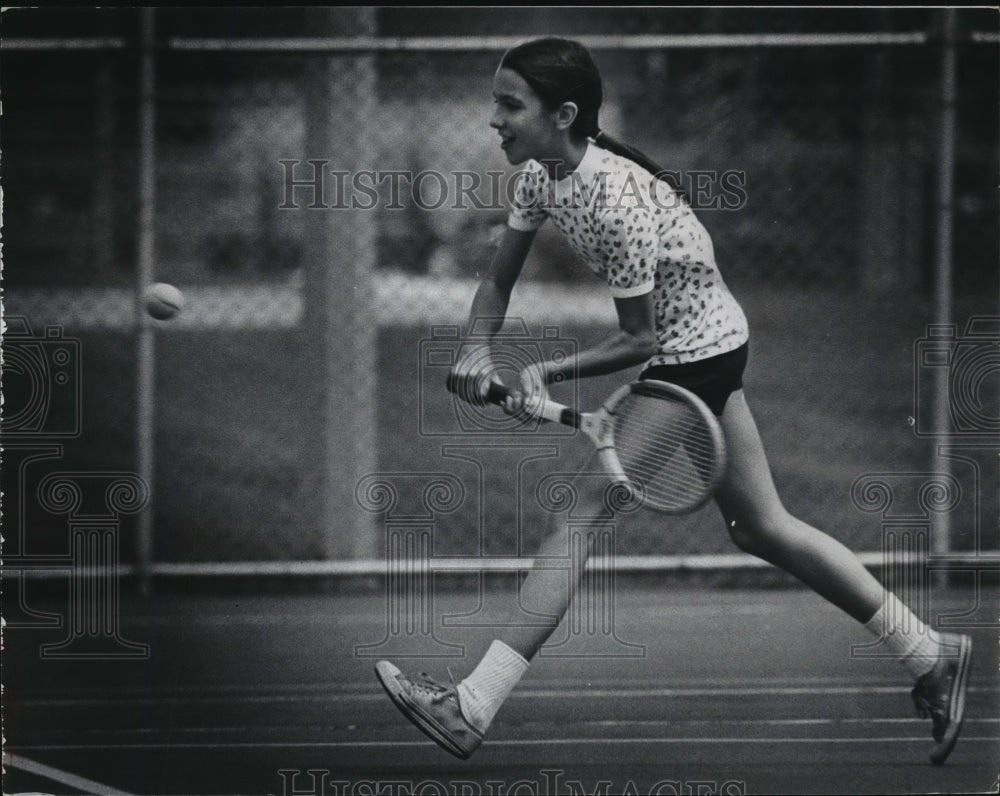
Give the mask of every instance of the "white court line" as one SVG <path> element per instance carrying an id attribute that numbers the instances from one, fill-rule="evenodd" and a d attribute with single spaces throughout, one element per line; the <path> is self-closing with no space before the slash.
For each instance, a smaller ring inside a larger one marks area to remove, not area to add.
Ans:
<path id="1" fill-rule="evenodd" d="M 511 693 L 510 699 L 566 698 L 581 699 L 680 697 L 800 696 L 880 694 L 892 694 L 909 693 L 911 689 L 905 686 L 854 686 L 832 687 L 808 686 L 782 687 L 745 687 L 736 686 L 720 688 L 642 688 L 578 690 L 562 689 L 534 689 L 526 688 Z M 230 702 L 237 696 L 241 703 L 265 703 L 315 701 L 384 701 L 384 693 L 374 690 L 369 693 L 345 692 L 327 692 L 292 694 L 279 690 L 268 694 L 236 693 L 222 695 L 200 694 L 186 695 L 168 692 L 154 696 L 143 696 L 72 698 L 55 698 L 37 697 L 18 700 L 21 705 L 71 706 L 139 704 L 154 704 L 162 701 L 214 703 Z M 968 693 L 994 693 L 996 688 L 969 685 Z"/>
<path id="2" fill-rule="evenodd" d="M 888 694 L 908 692 L 909 688 L 898 686 L 846 687 L 776 687 L 700 688 L 684 688 L 620 689 L 615 690 L 601 689 L 570 691 L 555 689 L 542 689 L 510 694 L 522 698 L 559 698 L 563 697 L 582 698 L 644 698 L 655 697 L 758 696 L 775 695 L 779 696 L 861 694 Z"/>
<path id="3" fill-rule="evenodd" d="M 488 746 L 523 746 L 601 744 L 779 744 L 828 744 L 925 743 L 928 739 L 926 735 L 913 736 L 843 738 L 759 737 L 755 738 L 721 737 L 678 738 L 674 737 L 632 738 L 555 738 L 494 740 L 488 742 Z M 267 749 L 291 748 L 295 749 L 378 748 L 421 747 L 434 745 L 432 741 L 371 741 L 333 742 L 282 742 L 186 743 L 82 744 L 60 744 L 17 747 L 43 751 L 67 751 L 193 749 Z M 984 742 L 1000 742 L 1000 736 L 962 736 L 962 744 Z"/>
<path id="4" fill-rule="evenodd" d="M 911 718 L 819 718 L 791 719 L 666 719 L 644 720 L 597 720 L 574 723 L 580 726 L 652 726 L 668 724 L 672 726 L 683 725 L 727 725 L 800 726 L 840 724 L 918 724 L 923 726 L 927 720 L 916 717 Z M 964 724 L 1000 724 L 1000 718 L 964 718 Z M 542 722 L 519 723 L 521 727 Z"/>
<path id="5" fill-rule="evenodd" d="M 908 693 L 910 689 L 902 686 L 820 688 L 822 687 L 689 689 L 662 688 L 654 689 L 591 690 L 524 690 L 512 693 L 508 699 L 557 699 L 562 698 L 583 699 L 726 696 L 725 697 L 773 695 L 777 696 L 863 694 L 887 694 Z M 20 700 L 23 705 L 41 704 L 56 706 L 133 703 L 138 704 L 155 703 L 169 699 L 173 702 L 227 703 L 232 701 L 233 695 L 220 696 L 202 695 L 185 697 L 168 693 L 157 697 L 141 697 L 121 699 L 108 698 L 30 699 Z M 384 701 L 385 693 L 374 691 L 370 693 L 284 694 L 241 695 L 238 700 L 243 703 L 268 703 L 336 700 L 341 701 Z"/>
<path id="6" fill-rule="evenodd" d="M 682 691 L 693 689 L 715 688 L 719 690 L 741 691 L 746 688 L 813 688 L 876 688 L 898 684 L 895 677 L 880 677 L 867 685 L 859 685 L 859 677 L 840 675 L 795 677 L 692 677 L 672 679 L 672 688 Z M 242 696 L 255 693 L 309 694 L 314 693 L 366 693 L 373 690 L 380 691 L 378 687 L 373 688 L 374 679 L 321 683 L 220 683 L 211 685 L 183 684 L 173 685 L 160 693 L 168 697 L 183 696 L 195 697 L 200 694 Z M 628 689 L 656 689 L 665 678 L 613 678 L 580 676 L 571 678 L 561 677 L 545 677 L 521 682 L 517 692 L 560 691 L 570 694 L 597 686 L 606 691 L 617 692 Z M 45 693 L 55 698 L 88 694 L 112 698 L 131 695 L 146 696 L 155 691 L 156 685 L 123 685 L 115 687 L 113 693 L 102 687 L 72 688 L 54 688 Z"/>
<path id="7" fill-rule="evenodd" d="M 692 720 L 670 719 L 642 720 L 598 720 L 572 722 L 576 728 L 647 727 L 668 726 L 672 727 L 715 726 L 747 726 L 780 727 L 850 725 L 890 725 L 909 724 L 923 726 L 927 720 L 916 717 L 912 718 L 852 718 L 768 719 L 700 719 Z M 135 736 L 139 735 L 152 736 L 166 732 L 174 736 L 221 734 L 243 734 L 248 730 L 244 724 L 239 726 L 191 727 L 172 726 L 168 728 L 149 727 L 115 729 L 104 736 L 124 735 Z M 357 725 L 346 728 L 342 725 L 311 725 L 283 725 L 264 728 L 263 733 L 287 735 L 294 733 L 317 732 L 330 733 L 356 730 Z M 1000 725 L 1000 718 L 965 718 L 964 725 Z M 549 723 L 539 721 L 519 722 L 518 728 L 548 727 Z"/>
<path id="8" fill-rule="evenodd" d="M 220 684 L 216 687 L 200 686 L 177 686 L 158 690 L 154 687 L 123 687 L 112 690 L 99 688 L 78 689 L 55 689 L 26 696 L 20 700 L 21 704 L 78 704 L 145 702 L 168 699 L 172 700 L 195 701 L 199 699 L 253 699 L 259 696 L 269 699 L 281 696 L 292 700 L 316 696 L 323 697 L 348 698 L 382 693 L 372 680 L 357 683 L 252 685 L 242 686 Z M 695 683 L 672 685 L 678 692 L 716 688 L 721 693 L 737 693 L 750 688 L 794 688 L 814 691 L 838 687 L 865 690 L 883 687 L 904 687 L 891 683 L 872 683 L 867 686 L 858 686 L 856 678 L 808 678 L 766 686 L 767 677 L 739 682 L 724 678 L 716 679 L 706 677 Z M 596 687 L 592 681 L 546 681 L 529 684 L 522 683 L 513 696 L 559 693 L 569 697 Z M 617 681 L 603 681 L 597 686 L 605 693 L 621 694 L 627 691 L 641 691 L 644 695 L 660 687 L 661 679 L 654 681 L 629 680 Z"/>
<path id="9" fill-rule="evenodd" d="M 333 691 L 365 693 L 372 690 L 374 680 L 367 679 L 357 681 L 333 682 L 249 683 L 245 684 L 223 683 L 210 685 L 182 684 L 172 685 L 164 694 L 168 696 L 207 694 L 215 696 L 222 694 L 242 695 L 256 692 L 309 693 L 317 692 L 326 693 Z M 807 687 L 857 686 L 859 677 L 832 674 L 828 676 L 754 677 L 736 678 L 727 676 L 717 677 L 677 678 L 671 687 L 679 689 L 714 687 L 738 690 L 745 687 Z M 596 684 L 606 690 L 652 688 L 663 682 L 663 678 L 565 678 L 548 677 L 521 683 L 519 689 L 543 688 L 547 690 L 562 690 L 568 693 L 591 688 Z M 55 697 L 62 695 L 105 694 L 109 689 L 99 687 L 51 689 L 48 693 Z M 111 696 L 130 695 L 148 696 L 157 686 L 127 686 L 115 686 Z M 882 678 L 888 684 L 888 678 Z"/>
<path id="10" fill-rule="evenodd" d="M 19 755 L 4 751 L 3 757 L 4 764 L 11 767 L 55 781 L 75 789 L 82 793 L 98 796 L 132 796 L 128 792 L 122 791 L 92 780 L 87 779 L 23 757 Z"/>

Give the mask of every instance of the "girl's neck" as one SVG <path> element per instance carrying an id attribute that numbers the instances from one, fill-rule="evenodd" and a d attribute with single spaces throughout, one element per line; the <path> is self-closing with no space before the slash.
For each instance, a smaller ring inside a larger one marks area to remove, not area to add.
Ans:
<path id="1" fill-rule="evenodd" d="M 546 160 L 544 164 L 548 171 L 550 179 L 560 180 L 577 169 L 586 153 L 588 145 L 588 139 L 568 140 L 564 149 L 554 157 Z"/>

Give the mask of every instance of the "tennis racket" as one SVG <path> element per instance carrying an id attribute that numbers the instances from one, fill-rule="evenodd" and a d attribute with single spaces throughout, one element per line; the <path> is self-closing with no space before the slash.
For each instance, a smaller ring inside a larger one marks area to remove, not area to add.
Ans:
<path id="1" fill-rule="evenodd" d="M 723 432 L 715 416 L 702 400 L 684 388 L 663 381 L 641 380 L 618 388 L 595 412 L 585 413 L 558 403 L 546 396 L 538 407 L 532 407 L 531 414 L 544 420 L 580 429 L 594 444 L 600 461 L 614 481 L 625 483 L 637 492 L 644 505 L 668 514 L 681 514 L 697 510 L 713 496 L 724 476 L 726 460 Z M 487 402 L 501 404 L 515 392 L 495 382 L 488 390 Z M 457 381 L 450 375 L 446 384 L 450 392 L 460 394 Z"/>

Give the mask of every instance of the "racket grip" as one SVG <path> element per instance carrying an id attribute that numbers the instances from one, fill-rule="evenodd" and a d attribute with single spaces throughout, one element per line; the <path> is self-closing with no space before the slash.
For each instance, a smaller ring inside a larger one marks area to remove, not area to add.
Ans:
<path id="1" fill-rule="evenodd" d="M 486 398 L 487 402 L 495 404 L 501 404 L 511 395 L 511 391 L 504 385 L 497 383 L 490 383 L 488 389 Z M 449 392 L 459 395 L 458 381 L 453 374 L 448 374 L 446 382 L 446 386 Z"/>

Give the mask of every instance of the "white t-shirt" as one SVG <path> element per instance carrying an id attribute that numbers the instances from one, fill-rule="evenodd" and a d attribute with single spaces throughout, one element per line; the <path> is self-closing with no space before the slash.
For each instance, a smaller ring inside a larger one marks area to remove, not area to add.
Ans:
<path id="1" fill-rule="evenodd" d="M 654 292 L 656 332 L 660 350 L 647 365 L 687 363 L 734 350 L 748 340 L 747 319 L 719 273 L 710 236 L 684 200 L 663 180 L 658 180 L 634 162 L 602 149 L 591 141 L 576 171 L 555 182 L 541 163 L 528 161 L 518 179 L 508 225 L 517 231 L 537 229 L 550 217 L 580 258 L 607 283 L 613 297 L 626 298 Z"/>

